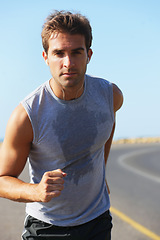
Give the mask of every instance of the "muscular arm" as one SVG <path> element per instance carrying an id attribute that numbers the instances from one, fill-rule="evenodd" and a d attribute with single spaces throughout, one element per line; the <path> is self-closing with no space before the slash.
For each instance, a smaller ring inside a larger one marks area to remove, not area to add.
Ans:
<path id="1" fill-rule="evenodd" d="M 122 93 L 118 87 L 114 84 L 113 85 L 113 98 L 114 116 L 116 116 L 116 111 L 118 111 L 122 105 L 123 103 L 123 97 Z M 112 130 L 110 137 L 106 143 L 105 146 L 104 156 L 105 158 L 105 163 L 107 163 L 107 161 L 109 154 L 112 142 L 115 129 L 115 122 L 114 122 Z"/>
<path id="2" fill-rule="evenodd" d="M 29 120 L 26 115 L 25 111 L 20 104 L 14 111 L 11 116 L 7 125 L 6 133 L 5 138 L 0 151 L 0 196 L 3 197 L 8 198 L 12 200 L 19 201 L 23 200 L 21 198 L 22 192 L 24 196 L 28 185 L 23 182 L 17 178 L 22 171 L 26 163 L 27 158 L 29 153 L 32 140 L 32 129 Z"/>
<path id="3" fill-rule="evenodd" d="M 116 112 L 120 109 L 123 103 L 123 97 L 122 93 L 118 87 L 114 84 L 113 85 L 113 99 L 114 107 L 113 105 L 114 109 L 113 108 L 114 112 L 114 116 L 116 116 Z M 114 123 L 110 137 L 106 143 L 105 146 L 104 150 L 104 154 L 105 164 L 107 164 L 107 162 L 111 146 L 112 142 L 115 129 L 115 121 Z M 108 186 L 107 181 L 106 181 L 108 192 L 110 193 L 109 187 Z"/>
<path id="4" fill-rule="evenodd" d="M 21 181 L 18 177 L 22 171 L 26 163 L 30 150 L 32 142 L 33 137 L 33 133 L 31 124 L 26 112 L 22 106 L 23 105 L 19 105 L 14 111 L 9 121 L 7 126 L 5 138 L 0 150 L 0 197 L 2 197 L 21 202 L 27 202 L 42 201 L 46 202 L 51 200 L 52 196 L 53 197 L 59 196 L 61 191 L 63 188 L 63 177 L 66 175 L 60 170 L 61 169 L 45 173 L 40 183 L 38 184 L 32 184 Z"/>

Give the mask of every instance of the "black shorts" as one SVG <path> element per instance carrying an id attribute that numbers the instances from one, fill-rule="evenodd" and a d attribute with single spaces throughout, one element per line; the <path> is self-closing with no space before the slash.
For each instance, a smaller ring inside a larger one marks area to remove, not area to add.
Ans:
<path id="1" fill-rule="evenodd" d="M 23 234 L 22 235 L 22 239 L 25 240 L 61 240 L 65 239 L 66 240 L 109 240 L 111 239 L 112 219 L 112 218 L 109 211 L 106 212 L 95 219 L 91 221 L 81 225 L 70 227 L 61 227 L 46 223 L 36 219 L 31 216 L 27 216 L 25 223 L 25 230 Z"/>

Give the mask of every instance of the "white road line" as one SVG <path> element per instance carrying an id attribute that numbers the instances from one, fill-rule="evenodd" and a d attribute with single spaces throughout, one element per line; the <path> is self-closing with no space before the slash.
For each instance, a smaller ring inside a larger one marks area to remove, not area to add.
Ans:
<path id="1" fill-rule="evenodd" d="M 156 150 L 152 149 L 147 148 L 147 149 L 136 150 L 132 152 L 122 155 L 118 158 L 118 163 L 126 169 L 136 174 L 140 175 L 149 179 L 157 183 L 160 183 L 160 177 L 154 176 L 146 172 L 136 168 L 130 165 L 128 164 L 130 163 L 126 163 L 126 160 L 130 161 L 129 160 L 129 159 L 134 157 L 134 156 L 138 157 L 136 156 L 141 155 L 148 153 L 155 152 L 155 151 Z"/>

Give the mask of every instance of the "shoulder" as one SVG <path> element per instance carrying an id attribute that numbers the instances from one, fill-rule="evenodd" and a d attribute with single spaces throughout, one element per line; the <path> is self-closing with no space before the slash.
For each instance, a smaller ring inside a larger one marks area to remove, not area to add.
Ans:
<path id="1" fill-rule="evenodd" d="M 7 125 L 6 134 L 5 138 L 6 138 L 11 141 L 14 141 L 15 143 L 20 144 L 23 142 L 32 142 L 33 136 L 32 127 L 28 116 L 27 113 L 21 104 L 19 104 L 15 109 L 11 115 Z"/>
<path id="2" fill-rule="evenodd" d="M 114 108 L 114 112 L 118 111 L 121 107 L 123 103 L 123 96 L 122 92 L 118 87 L 116 84 L 112 83 L 113 89 L 113 94 Z"/>
<path id="3" fill-rule="evenodd" d="M 87 77 L 90 83 L 96 90 L 101 89 L 102 94 L 106 94 L 105 93 L 110 96 L 113 100 L 113 104 L 114 112 L 118 111 L 121 107 L 123 103 L 123 95 L 121 91 L 116 84 L 112 83 L 109 81 L 105 79 L 97 77 L 95 77 L 87 75 Z"/>
<path id="4" fill-rule="evenodd" d="M 93 76 L 87 75 L 87 79 L 90 85 L 91 86 L 97 89 L 98 91 L 98 89 L 102 89 L 103 91 L 107 89 L 112 89 L 112 83 L 107 80 L 103 78 Z"/>
<path id="5" fill-rule="evenodd" d="M 90 75 L 86 75 L 87 80 L 94 83 L 101 84 L 108 84 L 111 83 L 107 80 L 103 78 L 95 76 Z"/>
<path id="6" fill-rule="evenodd" d="M 37 118 L 37 114 L 39 110 L 44 102 L 45 97 L 48 91 L 47 84 L 47 82 L 45 82 L 37 88 L 24 98 L 21 102 L 21 104 L 27 113 L 28 116 L 31 122 L 35 119 Z"/>
<path id="7" fill-rule="evenodd" d="M 48 81 L 42 84 L 29 94 L 21 101 L 22 105 L 26 102 L 34 101 L 40 97 L 41 97 L 43 90 L 44 92 L 47 88 Z"/>

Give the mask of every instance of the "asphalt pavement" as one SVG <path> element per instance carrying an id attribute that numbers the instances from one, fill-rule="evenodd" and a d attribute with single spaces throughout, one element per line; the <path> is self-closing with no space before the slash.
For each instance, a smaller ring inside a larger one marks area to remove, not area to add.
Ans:
<path id="1" fill-rule="evenodd" d="M 110 195 L 111 201 L 111 206 L 116 209 L 129 218 L 126 222 L 120 217 L 114 214 L 113 215 L 113 219 L 114 227 L 112 233 L 112 240 L 122 239 L 133 240 L 131 239 L 141 240 L 146 239 L 160 240 L 160 171 L 159 173 L 160 165 L 160 144 L 144 144 L 122 145 L 113 145 L 109 158 L 107 166 L 107 178 L 111 193 Z M 129 220 L 134 221 L 134 223 L 132 226 Z M 140 225 L 136 228 L 136 224 Z"/>
<path id="2" fill-rule="evenodd" d="M 147 240 L 151 239 L 160 240 L 160 176 L 159 172 L 160 166 L 160 144 L 137 144 L 129 145 L 126 144 L 122 145 L 113 145 L 111 151 L 108 161 L 106 175 L 111 192 L 110 196 L 112 209 L 120 212 L 119 216 L 116 211 L 112 211 L 113 221 L 112 240 Z M 23 229 L 23 225 L 25 214 L 25 203 L 17 203 L 4 199 L 0 199 L 0 239 L 7 240 L 20 240 Z M 28 181 L 28 171 L 27 166 L 21 176 L 22 180 Z"/>

